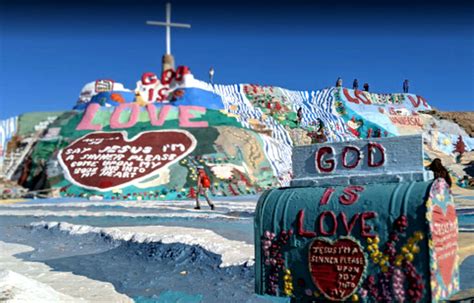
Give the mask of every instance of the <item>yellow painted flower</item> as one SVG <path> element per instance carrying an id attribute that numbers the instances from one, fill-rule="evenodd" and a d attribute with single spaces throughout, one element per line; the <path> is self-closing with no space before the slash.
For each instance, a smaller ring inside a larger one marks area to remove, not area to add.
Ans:
<path id="1" fill-rule="evenodd" d="M 451 140 L 447 138 L 445 138 L 442 143 L 442 144 L 447 146 L 451 145 Z"/>
<path id="2" fill-rule="evenodd" d="M 418 231 L 414 233 L 414 235 L 415 239 L 419 241 L 423 239 L 424 237 L 422 232 L 420 231 Z"/>
<path id="3" fill-rule="evenodd" d="M 426 207 L 429 208 L 432 206 L 432 200 L 429 198 L 426 203 Z"/>
<path id="4" fill-rule="evenodd" d="M 420 250 L 419 246 L 415 246 L 417 245 L 413 246 L 412 253 L 416 253 L 415 254 L 420 252 Z"/>
<path id="5" fill-rule="evenodd" d="M 352 299 L 353 302 L 358 302 L 359 300 L 359 296 L 357 294 L 353 294 L 351 299 Z"/>
<path id="6" fill-rule="evenodd" d="M 284 289 L 283 293 L 287 296 L 292 296 L 293 285 L 292 282 L 291 272 L 289 269 L 285 269 L 285 274 L 283 278 L 285 282 L 284 283 Z"/>
<path id="7" fill-rule="evenodd" d="M 428 221 L 432 221 L 432 213 L 431 212 L 427 212 L 426 214 L 426 218 Z"/>

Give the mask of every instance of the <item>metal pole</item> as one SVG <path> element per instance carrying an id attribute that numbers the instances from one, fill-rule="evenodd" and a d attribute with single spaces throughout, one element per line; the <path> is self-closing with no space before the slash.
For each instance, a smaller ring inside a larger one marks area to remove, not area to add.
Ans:
<path id="1" fill-rule="evenodd" d="M 166 54 L 171 54 L 171 12 L 171 3 L 167 3 L 166 6 L 166 24 L 167 22 L 166 29 Z"/>

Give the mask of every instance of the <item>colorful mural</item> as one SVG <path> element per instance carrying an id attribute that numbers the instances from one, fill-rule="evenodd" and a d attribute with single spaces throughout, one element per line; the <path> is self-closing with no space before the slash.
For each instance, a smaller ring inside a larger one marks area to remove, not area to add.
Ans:
<path id="1" fill-rule="evenodd" d="M 263 148 L 263 141 L 258 133 L 242 127 L 235 118 L 220 111 L 197 106 L 149 105 L 144 108 L 129 102 L 115 107 L 104 107 L 91 102 L 84 112 L 65 112 L 48 128 L 56 134 L 49 136 L 49 140 L 38 142 L 31 155 L 33 163 L 47 165 L 48 179 L 48 186 L 59 189 L 61 196 L 88 196 L 97 195 L 110 199 L 178 199 L 193 196 L 196 187 L 197 167 L 204 167 L 211 180 L 211 192 L 216 195 L 232 195 L 251 194 L 279 184 L 278 178 L 274 175 Z M 27 179 L 33 181 L 35 168 Z M 60 173 L 56 170 L 59 164 Z"/>
<path id="2" fill-rule="evenodd" d="M 355 137 L 360 138 L 382 137 L 412 134 L 422 132 L 423 122 L 418 113 L 420 111 L 431 110 L 425 99 L 420 96 L 405 94 L 375 94 L 364 91 L 354 90 L 346 88 L 338 88 L 335 93 L 336 105 L 337 111 L 346 122 L 349 130 Z"/>
<path id="3" fill-rule="evenodd" d="M 0 166 L 2 165 L 5 154 L 7 151 L 7 144 L 10 140 L 16 133 L 17 131 L 18 117 L 13 117 L 8 119 L 0 121 Z"/>
<path id="4" fill-rule="evenodd" d="M 72 183 L 83 188 L 104 191 L 119 188 L 145 180 L 154 176 L 186 156 L 196 148 L 196 140 L 189 132 L 180 130 L 143 131 L 133 138 L 129 139 L 126 132 L 96 132 L 90 133 L 76 140 L 65 148 L 59 151 L 58 158 L 65 172 L 66 178 Z"/>
<path id="5" fill-rule="evenodd" d="M 433 292 L 433 300 L 438 301 L 459 289 L 459 261 L 457 252 L 458 250 L 458 223 L 454 201 L 447 183 L 442 179 L 438 179 L 433 184 L 433 188 L 426 203 L 427 210 L 426 217 L 427 221 L 430 222 L 430 232 L 432 237 L 430 258 L 431 276 L 431 283 L 434 287 Z"/>
<path id="6" fill-rule="evenodd" d="M 43 113 L 23 114 L 18 119 L 17 134 L 22 138 L 20 146 L 28 145 L 29 150 L 25 152 L 25 164 L 19 164 L 15 174 L 22 185 L 29 187 L 39 179 L 46 179 L 42 186 L 56 188 L 64 196 L 85 196 L 98 195 L 112 199 L 146 199 L 153 198 L 172 199 L 193 196 L 196 184 L 196 168 L 203 165 L 213 181 L 212 193 L 218 195 L 237 195 L 258 192 L 272 186 L 288 186 L 292 178 L 291 158 L 293 146 L 317 143 L 346 141 L 356 139 L 387 137 L 427 132 L 427 125 L 433 124 L 419 111 L 430 110 L 429 104 L 422 97 L 410 94 L 375 94 L 341 87 L 310 91 L 294 91 L 272 86 L 260 86 L 251 84 L 231 85 L 211 84 L 195 79 L 188 67 L 181 66 L 174 70 L 168 70 L 159 75 L 152 72 L 145 72 L 137 83 L 135 89 L 128 89 L 122 84 L 112 79 L 100 79 L 86 84 L 82 90 L 73 111 L 56 113 L 47 122 Z M 142 132 L 169 131 L 187 131 L 196 141 L 196 148 L 181 159 L 157 170 L 155 174 L 123 186 L 106 190 L 94 189 L 74 179 L 69 166 L 57 157 L 83 137 L 97 133 L 121 133 L 117 146 L 138 137 Z M 453 147 L 452 141 L 459 136 L 449 135 L 434 129 L 430 129 L 431 146 L 451 154 Z M 467 149 L 474 149 L 474 138 L 463 137 Z M 41 170 L 47 171 L 47 176 L 41 176 Z M 10 133 L 15 133 L 14 127 Z"/>
<path id="7" fill-rule="evenodd" d="M 296 147 L 293 163 L 297 184 L 292 182 L 292 187 L 268 190 L 260 197 L 255 214 L 255 284 L 257 293 L 290 298 L 296 302 L 338 302 L 343 301 L 364 302 L 438 302 L 459 291 L 458 247 L 458 223 L 452 194 L 444 179 L 425 181 L 423 163 L 422 136 L 399 137 L 370 139 Z M 348 150 L 356 155 L 352 164 L 346 162 Z M 378 161 L 374 158 L 372 146 L 379 151 Z M 310 183 L 321 179 L 328 180 L 326 184 Z M 361 160 L 367 161 L 367 165 L 357 166 Z M 412 178 L 417 174 L 422 178 Z M 367 151 L 366 156 L 359 156 Z"/>

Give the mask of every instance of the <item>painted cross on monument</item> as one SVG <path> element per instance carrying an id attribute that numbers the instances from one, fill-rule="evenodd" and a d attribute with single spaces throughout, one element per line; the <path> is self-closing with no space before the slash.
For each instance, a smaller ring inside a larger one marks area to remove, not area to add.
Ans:
<path id="1" fill-rule="evenodd" d="M 166 26 L 166 54 L 163 56 L 162 61 L 163 67 L 162 65 L 163 71 L 170 69 L 174 69 L 174 59 L 171 53 L 171 27 L 191 28 L 191 24 L 175 23 L 171 23 L 171 3 L 166 3 L 166 22 L 156 21 L 147 21 L 146 24 L 151 25 L 162 26 Z"/>

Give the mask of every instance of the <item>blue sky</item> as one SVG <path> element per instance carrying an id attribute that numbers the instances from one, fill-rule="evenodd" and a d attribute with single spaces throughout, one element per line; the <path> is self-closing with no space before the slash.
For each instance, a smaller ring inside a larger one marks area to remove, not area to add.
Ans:
<path id="1" fill-rule="evenodd" d="M 337 7 L 328 2 L 203 2 L 173 1 L 172 21 L 191 23 L 193 28 L 172 30 L 172 50 L 178 65 L 188 65 L 197 78 L 207 79 L 209 66 L 215 67 L 215 82 L 224 84 L 245 83 L 272 85 L 298 90 L 318 89 L 333 85 L 338 76 L 342 76 L 345 85 L 350 86 L 354 78 L 358 78 L 361 85 L 365 82 L 370 83 L 371 91 L 385 93 L 400 92 L 403 79 L 409 78 L 412 92 L 424 96 L 432 106 L 444 110 L 461 111 L 474 110 L 474 5 L 470 2 L 411 2 L 407 1 L 387 2 L 339 1 Z M 145 20 L 164 20 L 164 1 L 84 1 L 80 2 L 30 1 L 2 2 L 0 21 L 0 119 L 30 111 L 71 110 L 83 85 L 100 78 L 113 79 L 132 89 L 144 71 L 160 72 L 162 55 L 165 49 L 165 32 L 163 28 L 147 26 Z"/>

